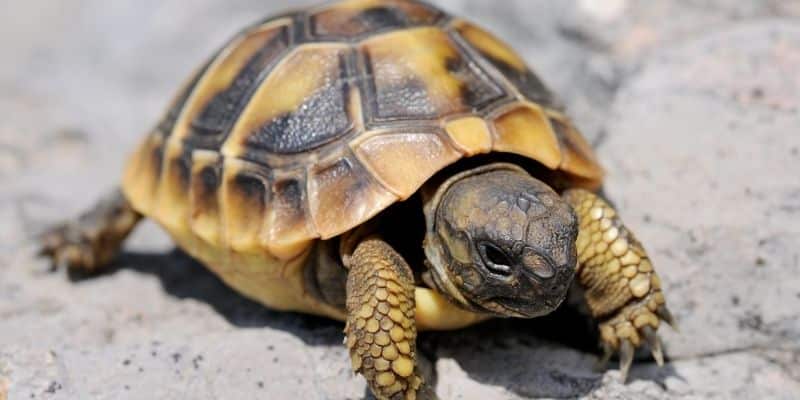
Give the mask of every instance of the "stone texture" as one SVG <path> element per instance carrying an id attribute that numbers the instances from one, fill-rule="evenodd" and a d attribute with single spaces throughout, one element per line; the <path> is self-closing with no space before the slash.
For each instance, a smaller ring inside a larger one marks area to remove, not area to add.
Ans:
<path id="1" fill-rule="evenodd" d="M 527 1 L 442 0 L 436 4 L 478 21 L 519 49 L 561 98 L 597 149 L 609 173 L 606 191 L 650 252 L 663 280 L 667 298 L 681 325 L 681 332 L 663 331 L 669 363 L 660 370 L 645 356 L 633 367 L 628 384 L 618 383 L 618 371 L 596 372 L 594 343 L 582 317 L 569 309 L 534 321 L 492 321 L 464 331 L 421 334 L 420 350 L 430 361 L 442 399 L 529 399 L 533 398 L 656 399 L 800 398 L 800 227 L 800 134 L 800 77 L 800 28 L 791 18 L 800 15 L 797 2 L 738 0 L 647 2 L 621 0 Z M 182 78 L 239 27 L 289 5 L 289 1 L 159 1 L 34 1 L 8 3 L 0 15 L 0 45 L 6 56 L 0 66 L 0 286 L 0 397 L 49 399 L 236 398 L 356 399 L 365 395 L 364 381 L 350 373 L 340 324 L 311 317 L 272 312 L 242 298 L 172 246 L 152 223 L 138 229 L 120 259 L 98 278 L 46 273 L 47 265 L 31 256 L 28 238 L 48 224 L 75 214 L 116 182 L 125 155 L 157 117 Z"/>

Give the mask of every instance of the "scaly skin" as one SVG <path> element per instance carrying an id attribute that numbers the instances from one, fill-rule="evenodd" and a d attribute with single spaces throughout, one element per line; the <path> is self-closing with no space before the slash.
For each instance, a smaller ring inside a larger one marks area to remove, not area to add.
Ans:
<path id="1" fill-rule="evenodd" d="M 53 261 L 55 267 L 63 267 L 90 272 L 98 270 L 109 263 L 118 252 L 121 244 L 140 220 L 142 216 L 133 209 L 120 190 L 116 189 L 101 200 L 93 207 L 83 214 L 76 221 L 69 221 L 51 229 L 42 235 L 40 254 L 50 257 Z"/>
<path id="2" fill-rule="evenodd" d="M 347 303 L 346 344 L 350 354 L 353 370 L 365 377 L 374 395 L 380 400 L 415 400 L 422 381 L 416 370 L 415 286 L 412 271 L 404 260 L 387 244 L 380 239 L 368 238 L 358 245 L 349 261 L 349 272 L 347 282 Z"/>
<path id="3" fill-rule="evenodd" d="M 620 352 L 621 372 L 624 380 L 631 364 L 635 347 L 648 343 L 659 366 L 663 363 L 661 345 L 656 333 L 662 319 L 674 326 L 674 320 L 666 306 L 660 280 L 641 244 L 622 222 L 613 208 L 597 195 L 581 189 L 572 189 L 564 192 L 563 198 L 576 209 L 580 225 L 577 241 L 578 263 L 577 280 L 585 289 L 585 298 L 593 317 L 599 321 L 601 340 L 606 353 L 602 362 L 607 361 L 613 351 Z"/>

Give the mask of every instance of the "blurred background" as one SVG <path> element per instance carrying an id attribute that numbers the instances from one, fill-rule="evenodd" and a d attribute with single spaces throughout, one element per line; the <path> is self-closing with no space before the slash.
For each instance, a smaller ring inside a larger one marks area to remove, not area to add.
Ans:
<path id="1" fill-rule="evenodd" d="M 438 393 L 444 399 L 612 398 L 661 399 L 800 398 L 800 148 L 800 0 L 724 0 L 653 2 L 621 0 L 530 1 L 441 0 L 432 2 L 445 10 L 472 19 L 512 44 L 559 96 L 608 169 L 606 192 L 649 251 L 660 272 L 668 300 L 681 325 L 681 334 L 663 328 L 669 363 L 660 370 L 646 357 L 634 366 L 628 385 L 619 384 L 617 368 L 605 372 L 592 369 L 596 356 L 590 332 L 567 313 L 540 321 L 493 321 L 465 331 L 422 335 L 420 347 L 435 374 Z M 91 278 L 46 273 L 47 264 L 30 256 L 26 239 L 47 225 L 76 214 L 117 182 L 126 155 L 154 123 L 186 75 L 243 26 L 283 9 L 317 3 L 312 1 L 200 0 L 59 0 L 0 1 L 0 295 L 0 400 L 7 391 L 11 399 L 213 399 L 242 398 L 355 399 L 364 397 L 364 382 L 350 373 L 339 324 L 310 317 L 271 312 L 238 296 L 180 252 L 150 223 L 139 228 L 123 254 L 106 274 Z"/>

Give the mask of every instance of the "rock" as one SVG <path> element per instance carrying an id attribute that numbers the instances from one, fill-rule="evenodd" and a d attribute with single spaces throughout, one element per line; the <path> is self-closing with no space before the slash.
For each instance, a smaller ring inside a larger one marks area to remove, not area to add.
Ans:
<path id="1" fill-rule="evenodd" d="M 800 16 L 800 10 L 789 2 L 716 0 L 698 6 L 691 2 L 578 1 L 574 2 L 443 0 L 436 4 L 475 20 L 513 44 L 548 82 L 595 145 L 608 171 L 607 192 L 650 253 L 664 283 L 667 300 L 680 322 L 680 333 L 662 329 L 669 363 L 660 369 L 644 353 L 634 365 L 628 383 L 622 384 L 617 370 L 595 371 L 595 338 L 585 318 L 570 308 L 533 321 L 491 321 L 459 332 L 421 333 L 419 349 L 432 366 L 431 380 L 442 399 L 531 399 L 535 398 L 656 399 L 800 398 L 800 251 L 800 187 L 796 166 L 800 164 L 799 105 L 800 28 L 781 17 Z M 166 236 L 150 222 L 139 228 L 111 269 L 97 277 L 47 273 L 47 264 L 32 257 L 28 239 L 46 225 L 75 214 L 116 182 L 126 154 L 156 119 L 180 80 L 239 27 L 289 5 L 300 6 L 314 1 L 194 1 L 190 7 L 181 1 L 51 2 L 40 0 L 16 3 L 0 16 L 0 45 L 14 61 L 0 64 L 0 194 L 0 399 L 262 398 L 355 399 L 365 396 L 364 381 L 350 372 L 339 323 L 296 314 L 271 312 L 231 291 L 202 267 L 172 247 Z"/>
<path id="2" fill-rule="evenodd" d="M 611 170 L 607 188 L 651 252 L 668 288 L 668 298 L 682 325 L 681 335 L 666 334 L 671 355 L 684 357 L 764 346 L 797 345 L 800 335 L 799 258 L 796 244 L 800 238 L 800 228 L 789 223 L 800 211 L 800 183 L 786 167 L 799 161 L 792 149 L 800 146 L 800 137 L 788 133 L 800 124 L 798 89 L 800 82 L 790 72 L 800 59 L 800 28 L 777 21 L 742 25 L 714 33 L 657 54 L 619 90 L 608 126 L 610 136 L 599 152 Z"/>

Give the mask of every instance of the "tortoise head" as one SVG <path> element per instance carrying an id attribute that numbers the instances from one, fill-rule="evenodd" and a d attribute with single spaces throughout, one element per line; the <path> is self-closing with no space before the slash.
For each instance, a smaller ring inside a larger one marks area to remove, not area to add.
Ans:
<path id="1" fill-rule="evenodd" d="M 431 269 L 429 283 L 460 305 L 469 309 L 499 316 L 528 318 L 547 314 L 556 308 L 565 298 L 574 274 L 577 256 L 575 243 L 578 231 L 578 221 L 571 207 L 546 184 L 532 177 L 519 167 L 508 164 L 492 164 L 455 175 L 439 187 L 436 193 L 426 204 L 428 227 L 424 247 Z"/>

